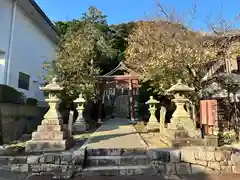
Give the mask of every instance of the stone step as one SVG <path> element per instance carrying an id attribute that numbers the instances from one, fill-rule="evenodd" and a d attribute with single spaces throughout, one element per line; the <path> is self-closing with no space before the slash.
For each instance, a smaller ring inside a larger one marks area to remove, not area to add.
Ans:
<path id="1" fill-rule="evenodd" d="M 46 140 L 38 141 L 40 140 L 34 141 L 36 140 L 29 140 L 31 141 L 27 141 L 26 144 L 25 151 L 28 152 L 44 152 L 63 151 L 67 149 L 69 145 L 69 142 L 66 140 Z"/>
<path id="2" fill-rule="evenodd" d="M 86 167 L 104 166 L 121 166 L 138 165 L 149 165 L 151 161 L 146 155 L 138 155 L 134 156 L 88 156 L 86 162 Z"/>
<path id="3" fill-rule="evenodd" d="M 125 156 L 132 155 L 130 156 L 139 155 L 145 155 L 147 153 L 147 149 L 145 148 L 135 148 L 131 149 L 127 148 L 123 148 L 121 149 L 86 149 L 86 152 L 88 156 Z"/>
<path id="4" fill-rule="evenodd" d="M 60 132 L 62 129 L 60 125 L 39 125 L 37 129 L 37 131 L 46 132 L 51 131 L 55 131 Z"/>
<path id="5" fill-rule="evenodd" d="M 63 132 L 60 132 L 50 131 L 42 133 L 41 131 L 36 131 L 38 132 L 33 132 L 32 135 L 32 140 L 40 140 L 38 141 L 45 140 L 63 140 L 64 138 L 65 137 Z"/>
<path id="6" fill-rule="evenodd" d="M 62 120 L 60 119 L 46 119 L 42 120 L 41 124 L 44 125 L 58 125 L 62 124 Z"/>
<path id="7" fill-rule="evenodd" d="M 151 174 L 152 170 L 150 167 L 151 166 L 102 166 L 100 167 L 94 167 L 84 168 L 81 174 L 85 176 L 129 176 L 147 174 Z"/>

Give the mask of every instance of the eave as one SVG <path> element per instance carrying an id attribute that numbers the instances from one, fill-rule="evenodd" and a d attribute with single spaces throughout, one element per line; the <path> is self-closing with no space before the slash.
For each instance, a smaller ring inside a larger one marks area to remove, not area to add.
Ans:
<path id="1" fill-rule="evenodd" d="M 52 40 L 53 43 L 58 44 L 59 40 L 59 34 L 55 26 L 47 16 L 41 9 L 34 0 L 17 0 L 18 4 L 28 16 L 44 33 L 48 38 Z"/>

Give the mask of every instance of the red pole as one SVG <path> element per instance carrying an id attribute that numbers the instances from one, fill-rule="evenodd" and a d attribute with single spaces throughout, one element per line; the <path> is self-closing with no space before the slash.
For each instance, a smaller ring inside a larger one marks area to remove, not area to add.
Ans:
<path id="1" fill-rule="evenodd" d="M 134 121 L 134 107 L 133 92 L 132 79 L 129 79 L 129 84 L 130 98 L 130 112 L 131 120 Z"/>

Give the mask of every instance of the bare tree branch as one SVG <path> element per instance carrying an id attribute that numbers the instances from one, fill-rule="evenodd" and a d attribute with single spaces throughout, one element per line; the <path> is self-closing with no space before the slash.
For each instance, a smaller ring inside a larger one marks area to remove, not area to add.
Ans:
<path id="1" fill-rule="evenodd" d="M 194 4 L 193 3 L 192 12 L 190 12 L 190 13 L 192 17 L 188 24 L 191 25 L 194 20 L 196 19 L 197 6 L 198 5 Z"/>
<path id="2" fill-rule="evenodd" d="M 169 19 L 169 14 L 162 5 L 160 1 L 161 0 L 157 0 L 156 3 L 156 4 L 159 9 L 161 14 L 162 13 L 165 17 L 167 19 Z"/>
<path id="3" fill-rule="evenodd" d="M 240 19 L 240 14 L 238 14 L 232 19 L 234 20 L 227 20 L 224 16 L 224 2 L 225 1 L 221 0 L 221 7 L 219 15 L 211 21 L 209 17 L 205 22 L 208 28 L 214 32 L 216 34 L 220 34 L 225 35 L 225 33 L 230 31 L 234 29 L 234 27 Z"/>

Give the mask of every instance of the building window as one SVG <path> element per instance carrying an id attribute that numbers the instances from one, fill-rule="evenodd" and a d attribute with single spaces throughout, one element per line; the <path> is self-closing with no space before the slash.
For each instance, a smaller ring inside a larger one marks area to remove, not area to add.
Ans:
<path id="1" fill-rule="evenodd" d="M 18 87 L 19 88 L 27 90 L 29 90 L 30 76 L 24 73 L 20 72 L 19 72 Z"/>

